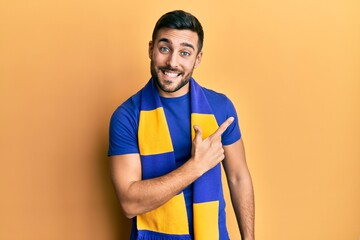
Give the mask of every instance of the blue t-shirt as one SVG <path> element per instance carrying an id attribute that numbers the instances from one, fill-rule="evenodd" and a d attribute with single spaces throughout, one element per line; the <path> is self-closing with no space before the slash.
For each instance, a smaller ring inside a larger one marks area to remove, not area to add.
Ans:
<path id="1" fill-rule="evenodd" d="M 124 154 L 139 153 L 137 136 L 140 108 L 140 91 L 122 104 L 114 113 L 111 119 L 110 126 L 110 143 L 108 155 L 119 155 Z M 181 166 L 184 163 L 191 157 L 191 151 L 192 143 L 191 139 L 190 104 L 190 93 L 174 98 L 168 98 L 160 97 L 163 106 L 169 129 L 172 141 L 177 167 Z M 204 92 L 216 118 L 218 125 L 220 125 L 229 117 L 233 116 L 235 120 L 222 135 L 222 141 L 223 145 L 229 145 L 240 139 L 241 137 L 236 111 L 232 103 L 225 95 L 203 88 Z M 191 236 L 193 236 L 192 205 L 192 184 L 183 190 L 186 203 L 189 226 Z"/>

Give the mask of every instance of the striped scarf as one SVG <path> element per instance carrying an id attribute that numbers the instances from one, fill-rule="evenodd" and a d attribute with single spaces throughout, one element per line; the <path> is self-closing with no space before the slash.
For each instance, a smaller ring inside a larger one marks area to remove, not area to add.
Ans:
<path id="1" fill-rule="evenodd" d="M 141 91 L 140 113 L 138 135 L 139 148 L 142 166 L 142 179 L 148 179 L 158 177 L 166 174 L 177 168 L 176 167 L 174 152 L 165 114 L 157 88 L 154 80 L 150 80 Z M 217 166 L 210 170 L 199 178 L 193 184 L 193 212 L 194 236 L 196 240 L 218 240 L 220 236 L 224 234 L 220 231 L 226 231 L 225 221 L 219 222 L 220 214 L 223 220 L 225 212 L 219 210 L 220 199 L 223 199 L 223 195 L 221 179 L 221 167 L 219 163 Z M 137 239 L 146 240 L 190 240 L 186 207 L 184 195 L 182 191 L 160 207 L 144 214 L 137 216 L 136 223 L 138 234 Z M 196 83 L 194 79 L 190 79 L 191 119 L 192 139 L 194 139 L 195 133 L 192 126 L 197 125 L 201 127 L 204 139 L 216 131 L 218 125 L 201 86 Z"/>

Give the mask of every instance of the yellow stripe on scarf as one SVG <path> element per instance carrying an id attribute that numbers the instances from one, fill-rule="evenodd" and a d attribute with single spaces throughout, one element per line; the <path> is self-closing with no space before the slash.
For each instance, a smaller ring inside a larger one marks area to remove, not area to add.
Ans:
<path id="1" fill-rule="evenodd" d="M 206 114 L 192 113 L 191 116 L 191 125 L 193 126 L 196 125 L 200 127 L 202 131 L 202 137 L 203 139 L 208 137 L 216 131 L 218 127 L 215 116 L 212 114 Z M 192 126 L 192 139 L 195 137 L 195 132 Z"/>
<path id="2" fill-rule="evenodd" d="M 186 206 L 185 206 L 183 193 L 177 195 L 160 207 L 154 210 L 144 214 L 137 216 L 137 224 L 138 230 L 147 230 L 169 234 L 189 234 Z"/>
<path id="3" fill-rule="evenodd" d="M 211 202 L 197 203 L 193 204 L 194 217 L 195 216 L 205 216 L 207 217 L 199 218 L 195 217 L 194 219 L 195 239 L 212 240 L 218 240 L 219 238 L 218 219 L 218 215 L 219 201 L 213 201 Z"/>
<path id="4" fill-rule="evenodd" d="M 173 151 L 173 147 L 163 108 L 162 107 L 153 110 L 145 111 L 141 111 L 140 114 L 138 136 L 140 155 L 150 155 L 164 153 Z"/>

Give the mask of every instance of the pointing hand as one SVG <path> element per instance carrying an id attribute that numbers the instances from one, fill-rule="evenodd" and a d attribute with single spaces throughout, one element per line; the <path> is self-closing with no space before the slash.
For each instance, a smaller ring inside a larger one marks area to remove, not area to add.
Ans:
<path id="1" fill-rule="evenodd" d="M 224 159 L 225 155 L 224 154 L 224 150 L 221 141 L 221 136 L 226 130 L 229 126 L 234 120 L 234 117 L 229 117 L 226 121 L 222 123 L 219 127 L 213 134 L 206 138 L 202 140 L 202 131 L 200 127 L 195 125 L 194 128 L 195 132 L 195 136 L 193 141 L 192 152 L 192 159 L 200 164 L 203 168 L 204 172 L 208 171 L 215 166 Z"/>

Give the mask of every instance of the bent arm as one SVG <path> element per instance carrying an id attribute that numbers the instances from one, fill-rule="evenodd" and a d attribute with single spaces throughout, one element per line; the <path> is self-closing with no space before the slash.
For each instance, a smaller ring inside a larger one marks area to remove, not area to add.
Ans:
<path id="1" fill-rule="evenodd" d="M 202 139 L 202 131 L 200 127 L 194 125 L 195 137 L 192 144 L 192 156 L 187 162 L 180 167 L 163 176 L 146 180 L 142 180 L 141 173 L 141 160 L 139 154 L 128 154 L 112 156 L 110 160 L 111 164 L 111 174 L 115 189 L 120 202 L 121 207 L 127 217 L 131 218 L 137 215 L 145 213 L 161 206 L 210 169 L 224 159 L 224 150 L 221 143 L 221 135 L 233 121 L 233 118 L 229 118 L 209 137 Z"/>
<path id="2" fill-rule="evenodd" d="M 224 169 L 226 173 L 227 178 L 230 191 L 231 199 L 237 220 L 242 239 L 245 240 L 254 240 L 254 219 L 255 215 L 254 198 L 253 186 L 251 176 L 247 166 L 244 147 L 242 139 L 241 139 L 236 142 L 228 146 L 224 146 L 225 154 L 225 159 L 223 162 Z"/>
<path id="3" fill-rule="evenodd" d="M 163 176 L 146 180 L 141 180 L 141 163 L 139 154 L 127 154 L 123 155 L 118 155 L 110 157 L 110 163 L 112 180 L 122 209 L 126 217 L 131 218 L 137 215 L 145 213 L 161 206 L 181 191 L 190 184 L 202 174 L 193 161 L 189 161 L 177 169 Z"/>

